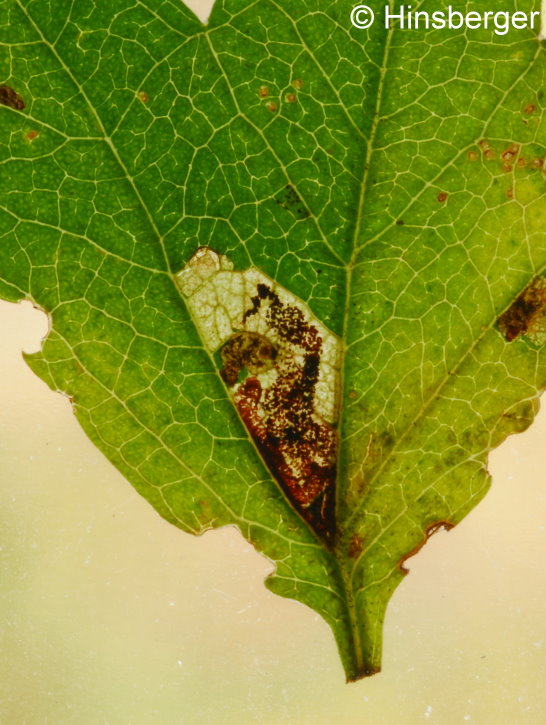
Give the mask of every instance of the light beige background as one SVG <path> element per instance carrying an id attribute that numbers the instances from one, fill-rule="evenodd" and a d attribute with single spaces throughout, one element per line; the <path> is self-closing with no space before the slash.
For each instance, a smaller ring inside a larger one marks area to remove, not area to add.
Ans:
<path id="1" fill-rule="evenodd" d="M 195 539 L 165 523 L 91 444 L 74 420 L 68 400 L 52 392 L 26 367 L 19 352 L 36 350 L 47 329 L 46 318 L 27 304 L 0 303 L 0 327 L 3 343 L 0 358 L 0 507 L 2 588 L 0 594 L 0 722 L 4 724 L 146 725 L 241 724 L 252 723 L 409 725 L 413 723 L 546 724 L 546 573 L 543 561 L 546 544 L 546 415 L 541 414 L 529 432 L 511 438 L 491 457 L 492 491 L 473 513 L 451 533 L 439 532 L 409 564 L 411 571 L 391 601 L 385 629 L 384 670 L 379 676 L 347 686 L 329 627 L 309 609 L 266 592 L 261 582 L 272 567 L 230 527 Z"/>

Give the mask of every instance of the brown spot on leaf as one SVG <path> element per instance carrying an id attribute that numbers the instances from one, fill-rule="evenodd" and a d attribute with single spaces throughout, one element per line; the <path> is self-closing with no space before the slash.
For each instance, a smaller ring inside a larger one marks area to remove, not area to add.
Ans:
<path id="1" fill-rule="evenodd" d="M 273 113 L 276 112 L 278 107 L 276 102 L 275 102 L 271 100 L 265 104 L 266 109 Z"/>
<path id="2" fill-rule="evenodd" d="M 432 535 L 442 528 L 443 528 L 447 531 L 451 530 L 455 525 L 455 524 L 447 520 L 440 520 L 427 526 L 424 533 L 424 537 L 412 550 L 402 557 L 398 563 L 398 568 L 401 573 L 408 574 L 410 570 L 405 565 L 406 561 L 413 556 L 418 553 Z"/>
<path id="3" fill-rule="evenodd" d="M 529 104 L 524 108 L 524 112 L 526 115 L 530 115 L 535 111 L 535 107 L 536 108 L 534 104 Z"/>
<path id="4" fill-rule="evenodd" d="M 491 148 L 489 143 L 485 140 L 481 140 L 478 144 L 483 151 L 487 151 Z"/>
<path id="5" fill-rule="evenodd" d="M 543 158 L 535 157 L 531 162 L 531 166 L 532 164 L 533 168 L 542 169 L 544 165 L 544 160 Z"/>
<path id="6" fill-rule="evenodd" d="M 22 110 L 25 106 L 23 99 L 15 90 L 8 86 L 0 85 L 0 104 L 4 105 L 17 110 Z"/>
<path id="7" fill-rule="evenodd" d="M 519 157 L 517 161 L 517 166 L 520 168 L 524 168 L 526 165 L 526 159 L 522 157 Z"/>
<path id="8" fill-rule="evenodd" d="M 495 152 L 491 149 L 488 148 L 485 152 L 484 155 L 487 160 L 492 160 L 496 158 Z"/>
<path id="9" fill-rule="evenodd" d="M 267 86 L 263 85 L 259 87 L 258 92 L 259 97 L 263 98 L 267 98 L 269 95 L 269 89 Z"/>
<path id="10" fill-rule="evenodd" d="M 467 159 L 472 162 L 475 162 L 478 158 L 478 154 L 476 151 L 472 150 L 467 153 Z"/>
<path id="11" fill-rule="evenodd" d="M 36 130 L 30 130 L 26 135 L 26 137 L 28 141 L 32 141 L 38 137 L 39 136 L 39 132 Z"/>
<path id="12" fill-rule="evenodd" d="M 445 192 L 440 192 L 437 197 L 438 202 L 442 203 L 446 201 L 448 197 L 448 194 Z"/>
<path id="13" fill-rule="evenodd" d="M 295 78 L 292 83 L 293 87 L 297 90 L 301 90 L 302 89 L 304 84 L 302 79 L 300 78 Z"/>
<path id="14" fill-rule="evenodd" d="M 287 93 L 285 97 L 286 102 L 291 103 L 297 102 L 296 101 L 296 95 L 293 93 Z"/>
<path id="15" fill-rule="evenodd" d="M 513 190 L 514 189 L 511 188 L 507 189 L 506 194 L 507 198 L 512 199 L 514 195 Z"/>
<path id="16" fill-rule="evenodd" d="M 356 558 L 362 553 L 363 549 L 363 541 L 362 537 L 355 533 L 350 539 L 347 553 L 350 558 Z"/>
<path id="17" fill-rule="evenodd" d="M 546 277 L 535 277 L 532 281 L 505 312 L 498 319 L 499 329 L 507 341 L 511 342 L 523 334 L 531 332 L 534 327 L 543 320 L 546 310 Z"/>
<path id="18" fill-rule="evenodd" d="M 501 157 L 504 162 L 510 163 L 519 152 L 519 147 L 517 144 L 513 144 L 501 153 Z"/>
<path id="19" fill-rule="evenodd" d="M 138 94 L 138 97 L 142 103 L 148 103 L 149 99 L 149 97 L 148 93 L 144 91 L 140 91 Z"/>

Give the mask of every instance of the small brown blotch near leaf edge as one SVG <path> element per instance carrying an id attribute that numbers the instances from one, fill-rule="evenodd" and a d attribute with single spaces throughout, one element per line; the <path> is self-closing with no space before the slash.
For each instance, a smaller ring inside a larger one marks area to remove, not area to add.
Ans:
<path id="1" fill-rule="evenodd" d="M 498 319 L 499 329 L 507 342 L 511 342 L 523 334 L 530 333 L 536 325 L 542 321 L 546 313 L 546 278 L 538 276 L 534 278 L 531 282 L 502 315 Z"/>

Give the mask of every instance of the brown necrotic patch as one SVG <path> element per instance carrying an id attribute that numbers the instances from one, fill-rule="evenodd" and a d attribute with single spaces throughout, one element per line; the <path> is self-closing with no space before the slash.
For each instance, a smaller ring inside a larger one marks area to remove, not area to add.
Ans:
<path id="1" fill-rule="evenodd" d="M 536 277 L 516 299 L 513 303 L 498 319 L 499 329 L 507 341 L 511 342 L 523 334 L 533 335 L 543 323 L 546 311 L 546 279 L 542 277 Z"/>
<path id="2" fill-rule="evenodd" d="M 4 105 L 17 110 L 21 110 L 26 106 L 22 98 L 15 90 L 8 86 L 2 85 L 0 87 L 0 104 Z"/>
<path id="3" fill-rule="evenodd" d="M 323 341 L 318 329 L 308 322 L 296 306 L 283 302 L 269 285 L 260 283 L 242 320 L 243 325 L 256 314 L 266 321 L 269 335 L 277 342 L 271 342 L 266 335 L 244 332 L 234 334 L 221 350 L 223 365 L 221 373 L 227 384 L 233 387 L 234 402 L 259 451 L 270 470 L 297 510 L 319 535 L 331 542 L 335 533 L 334 511 L 337 445 L 337 435 L 334 426 L 316 412 L 316 394 Z M 250 374 L 241 383 L 237 384 L 242 367 Z M 258 373 L 270 372 L 259 379 Z"/>

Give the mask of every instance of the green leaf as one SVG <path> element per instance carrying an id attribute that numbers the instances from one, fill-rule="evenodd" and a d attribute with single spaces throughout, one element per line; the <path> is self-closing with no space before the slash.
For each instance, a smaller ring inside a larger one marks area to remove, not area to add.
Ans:
<path id="1" fill-rule="evenodd" d="M 190 534 L 232 523 L 277 566 L 266 586 L 313 608 L 332 626 L 349 680 L 375 672 L 380 668 L 382 623 L 388 599 L 405 574 L 404 563 L 438 527 L 453 527 L 475 506 L 488 489 L 487 456 L 506 436 L 530 425 L 546 382 L 545 181 L 544 48 L 532 30 L 387 30 L 377 21 L 367 32 L 350 26 L 351 2 L 307 0 L 218 0 L 206 27 L 175 0 L 2 1 L 0 98 L 0 295 L 11 301 L 28 299 L 48 313 L 52 327 L 40 353 L 27 357 L 29 366 L 52 387 L 70 396 L 77 418 L 91 439 L 163 517 Z M 516 9 L 531 13 L 539 4 L 523 0 Z M 477 4 L 459 2 L 458 11 L 482 10 Z M 495 1 L 489 10 L 507 10 Z M 419 9 L 439 9 L 426 1 Z"/>

